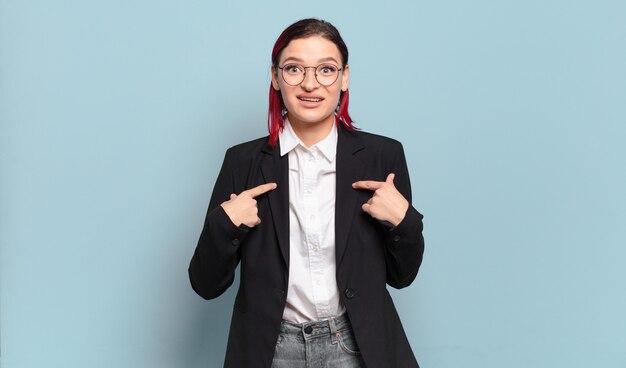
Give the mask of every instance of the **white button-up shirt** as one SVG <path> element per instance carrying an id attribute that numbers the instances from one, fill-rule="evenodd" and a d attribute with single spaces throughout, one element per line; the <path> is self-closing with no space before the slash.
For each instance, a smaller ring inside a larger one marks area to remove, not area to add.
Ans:
<path id="1" fill-rule="evenodd" d="M 341 303 L 336 280 L 335 237 L 336 160 L 337 132 L 336 125 L 325 139 L 307 148 L 297 136 L 287 120 L 284 129 L 279 136 L 280 152 L 281 156 L 288 154 L 289 166 L 289 198 L 290 244 L 289 281 L 286 305 L 282 319 L 297 323 L 322 320 L 341 315 L 346 309 Z"/>

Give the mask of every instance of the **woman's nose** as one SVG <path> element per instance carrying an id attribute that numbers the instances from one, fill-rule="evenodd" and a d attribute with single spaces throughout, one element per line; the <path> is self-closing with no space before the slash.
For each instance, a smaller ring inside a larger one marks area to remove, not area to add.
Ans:
<path id="1" fill-rule="evenodd" d="M 304 77 L 304 78 L 301 84 L 302 88 L 308 91 L 312 90 L 318 87 L 320 85 L 319 84 L 316 78 L 315 71 L 313 70 L 311 71 L 306 71 Z"/>

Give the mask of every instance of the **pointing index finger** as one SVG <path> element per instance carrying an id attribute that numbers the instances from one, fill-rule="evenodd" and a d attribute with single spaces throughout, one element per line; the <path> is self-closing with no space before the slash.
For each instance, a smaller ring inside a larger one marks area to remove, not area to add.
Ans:
<path id="1" fill-rule="evenodd" d="M 370 180 L 367 180 L 363 181 L 358 181 L 352 184 L 352 187 L 356 189 L 376 190 L 380 188 L 385 182 L 375 181 Z"/>
<path id="2" fill-rule="evenodd" d="M 266 183 L 244 191 L 244 192 L 248 193 L 253 198 L 254 198 L 263 194 L 269 191 L 276 189 L 277 185 L 276 183 Z"/>

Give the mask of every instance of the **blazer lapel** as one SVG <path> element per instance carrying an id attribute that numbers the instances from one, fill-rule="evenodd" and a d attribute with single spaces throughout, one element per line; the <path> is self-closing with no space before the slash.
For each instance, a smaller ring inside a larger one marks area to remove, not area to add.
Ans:
<path id="1" fill-rule="evenodd" d="M 266 182 L 275 182 L 277 185 L 277 189 L 267 192 L 270 205 L 270 209 L 281 253 L 287 270 L 289 267 L 289 191 L 288 168 L 288 155 L 280 157 L 280 151 L 278 141 L 274 148 L 267 146 L 263 150 L 263 156 L 261 166 L 262 174 Z"/>
<path id="2" fill-rule="evenodd" d="M 336 189 L 335 222 L 336 262 L 338 268 L 340 265 L 347 246 L 348 235 L 354 218 L 361 209 L 361 203 L 356 203 L 358 191 L 352 188 L 352 183 L 359 180 L 364 180 L 363 176 L 365 168 L 365 164 L 355 155 L 365 147 L 365 146 L 355 134 L 340 126 L 338 128 L 338 140 L 336 161 Z"/>

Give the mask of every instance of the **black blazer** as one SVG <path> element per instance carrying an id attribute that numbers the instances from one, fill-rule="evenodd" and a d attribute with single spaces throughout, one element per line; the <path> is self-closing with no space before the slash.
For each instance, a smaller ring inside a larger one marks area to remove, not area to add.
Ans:
<path id="1" fill-rule="evenodd" d="M 231 147 L 227 152 L 213 191 L 203 229 L 189 268 L 189 275 L 193 289 L 206 300 L 219 296 L 232 284 L 236 267 L 241 262 L 240 284 L 234 306 L 224 367 L 271 367 L 286 299 L 289 261 L 288 157 L 279 155 L 279 144 L 274 149 L 268 145 L 268 137 Z M 395 185 L 411 204 L 410 182 L 402 145 L 395 140 L 359 131 L 348 131 L 341 126 L 338 130 L 338 143 L 336 160 L 336 280 L 359 347 L 368 368 L 418 367 L 386 285 L 401 289 L 411 284 L 417 274 L 423 256 L 422 216 L 410 205 L 404 220 L 392 230 L 363 211 L 360 206 L 372 196 L 372 192 L 352 189 L 351 184 L 359 179 L 384 181 L 388 173 L 395 173 Z M 261 224 L 251 229 L 234 226 L 220 205 L 231 195 L 267 182 L 276 182 L 278 188 L 256 198 Z"/>

